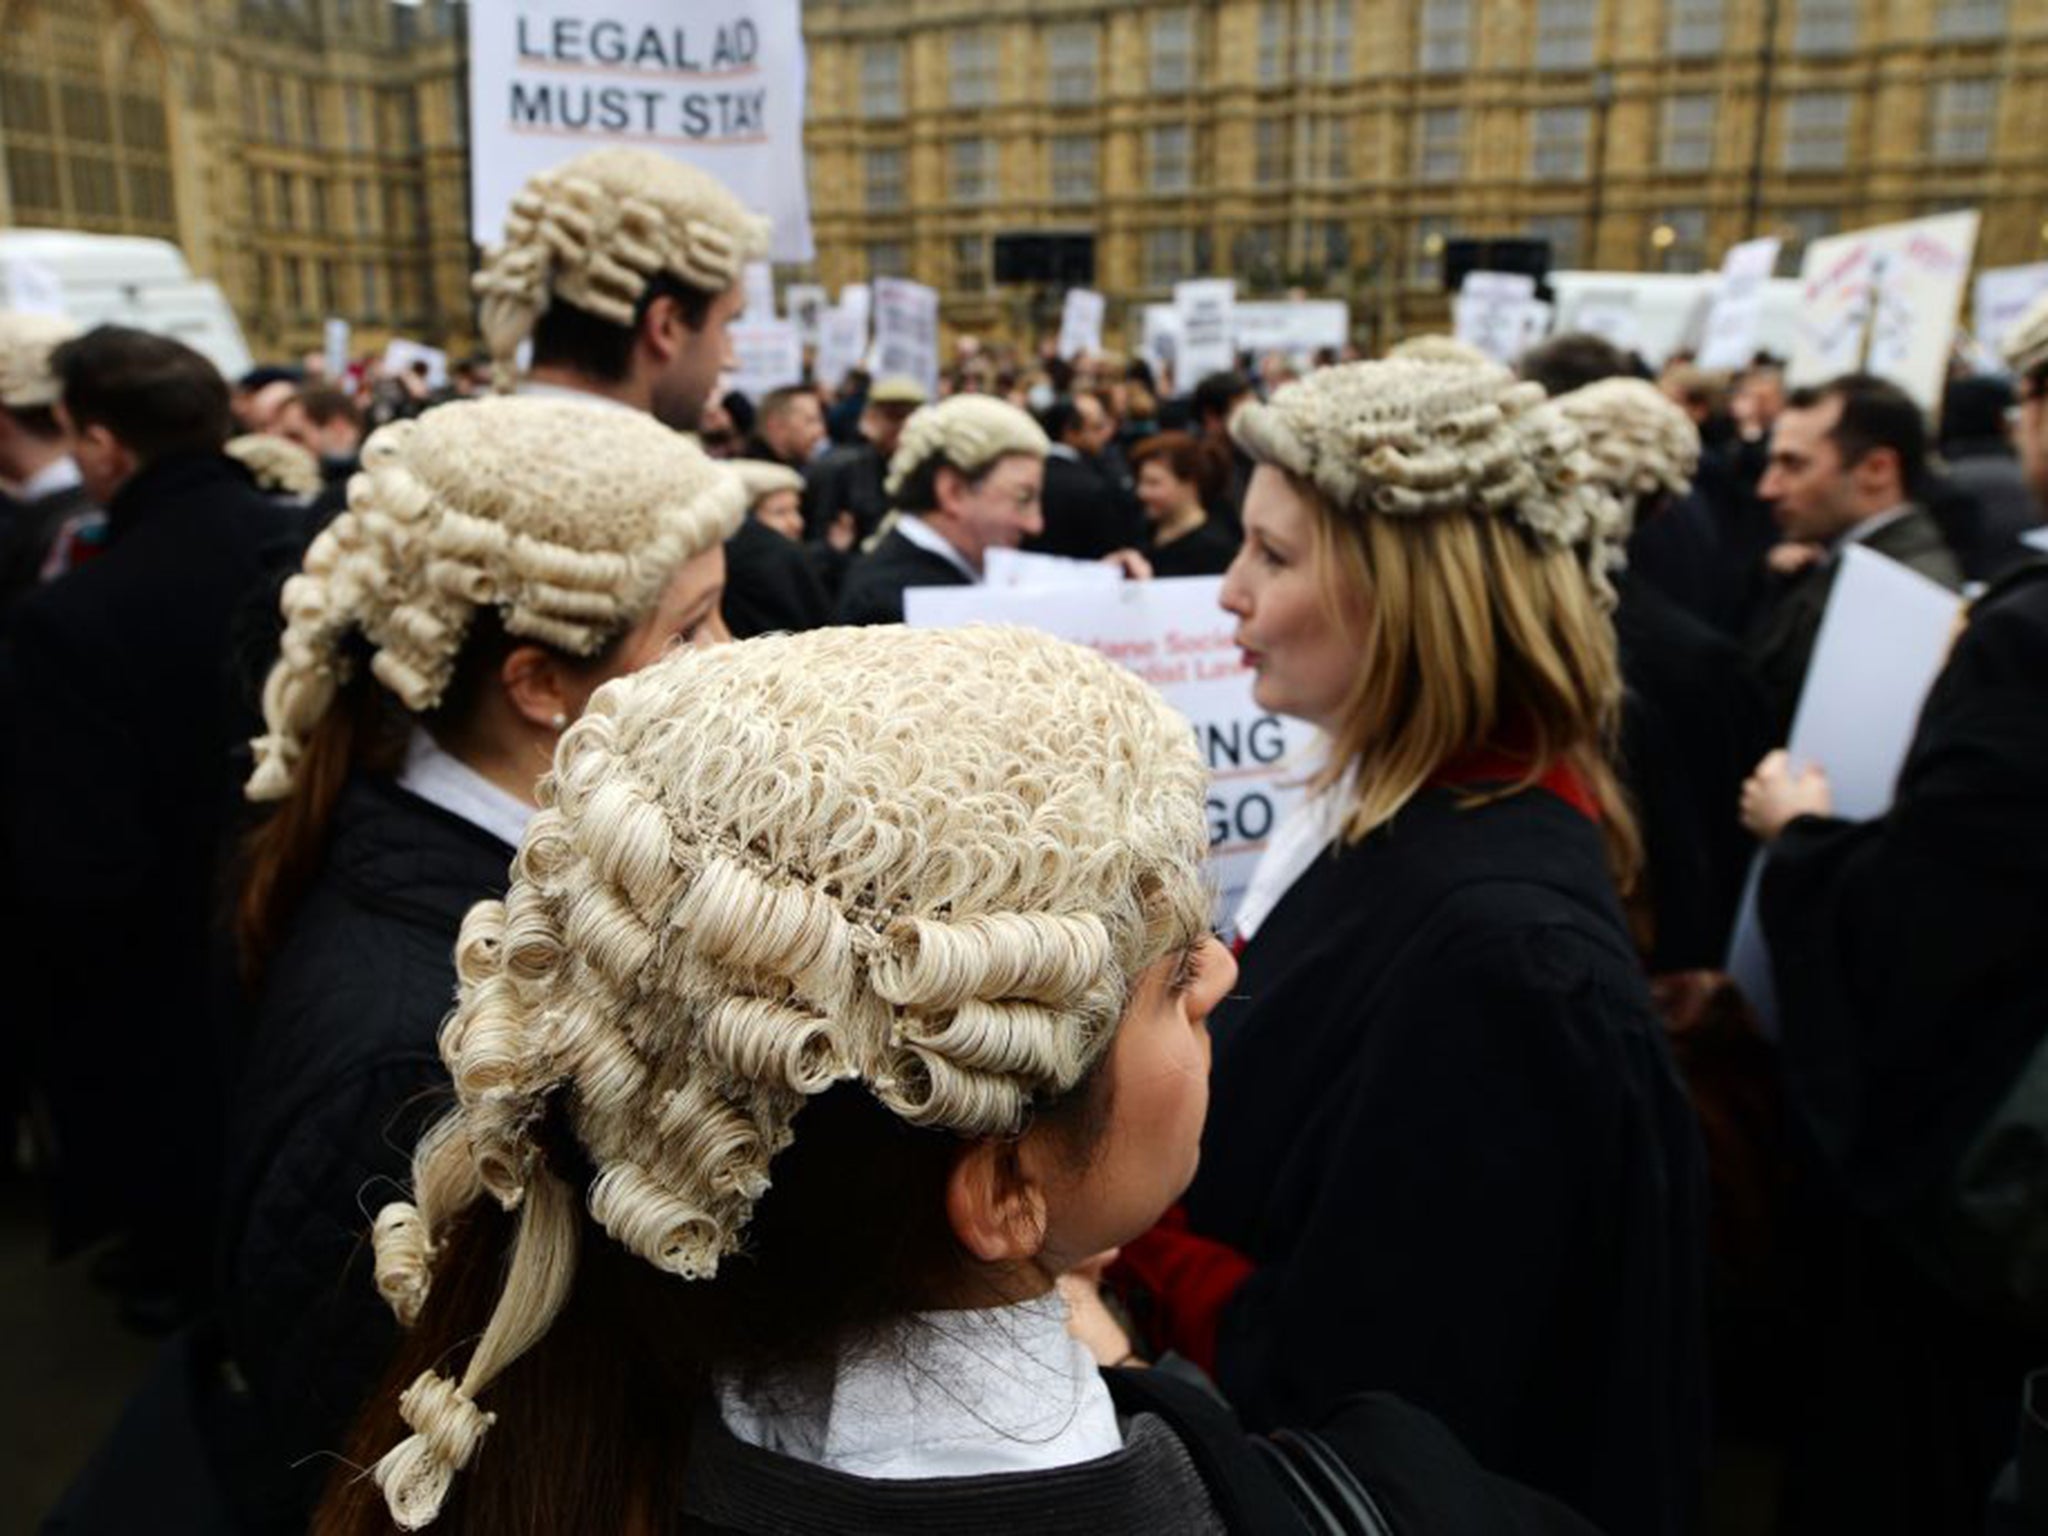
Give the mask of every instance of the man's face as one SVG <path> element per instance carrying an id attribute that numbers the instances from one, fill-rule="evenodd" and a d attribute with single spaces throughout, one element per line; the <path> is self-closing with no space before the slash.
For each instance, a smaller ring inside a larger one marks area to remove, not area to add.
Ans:
<path id="1" fill-rule="evenodd" d="M 1084 456 L 1091 457 L 1099 455 L 1106 447 L 1112 435 L 1112 426 L 1107 413 L 1097 399 L 1083 394 L 1075 401 L 1077 417 L 1068 435 L 1069 445 Z"/>
<path id="2" fill-rule="evenodd" d="M 755 519 L 784 537 L 796 542 L 802 542 L 803 526 L 799 492 L 786 489 L 771 492 L 760 500 L 753 509 Z"/>
<path id="3" fill-rule="evenodd" d="M 737 285 L 713 299 L 702 327 L 690 328 L 675 300 L 665 297 L 654 300 L 644 324 L 663 361 L 653 381 L 651 407 L 653 415 L 664 424 L 679 431 L 696 431 L 705 406 L 719 379 L 733 363 L 729 327 L 743 305 L 743 292 Z"/>
<path id="4" fill-rule="evenodd" d="M 272 433 L 295 443 L 322 459 L 346 460 L 356 452 L 360 444 L 360 435 L 346 416 L 337 415 L 322 427 L 314 423 L 302 402 L 293 400 L 280 412 L 271 429 Z"/>
<path id="5" fill-rule="evenodd" d="M 904 425 L 917 407 L 907 404 L 893 403 L 871 403 L 863 411 L 860 427 L 862 433 L 885 460 L 892 456 L 900 442 Z"/>
<path id="6" fill-rule="evenodd" d="M 54 413 L 67 438 L 70 453 L 79 470 L 83 488 L 91 499 L 101 507 L 107 506 L 118 491 L 134 474 L 139 466 L 127 449 L 105 426 L 95 424 L 79 428 L 61 402 L 54 407 Z"/>
<path id="7" fill-rule="evenodd" d="M 809 462 L 826 435 L 822 407 L 814 395 L 806 393 L 795 396 L 771 419 L 763 422 L 762 435 L 779 457 L 790 464 L 801 465 Z"/>
<path id="8" fill-rule="evenodd" d="M 1768 466 L 1759 486 L 1759 496 L 1768 503 L 1779 526 L 1789 539 L 1829 543 L 1865 516 L 1852 476 L 1829 434 L 1841 416 L 1841 401 L 1829 398 L 1807 408 L 1785 408 L 1773 428 Z"/>
<path id="9" fill-rule="evenodd" d="M 940 511 L 943 530 L 974 568 L 980 569 L 989 548 L 1017 548 L 1024 539 L 1042 532 L 1041 494 L 1043 481 L 1043 462 L 1032 455 L 1014 454 L 1002 458 L 976 482 L 947 469 L 940 472 Z"/>

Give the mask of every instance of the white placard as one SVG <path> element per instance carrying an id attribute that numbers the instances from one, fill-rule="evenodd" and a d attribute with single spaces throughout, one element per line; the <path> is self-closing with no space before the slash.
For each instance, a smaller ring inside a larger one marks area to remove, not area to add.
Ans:
<path id="1" fill-rule="evenodd" d="M 801 339 L 793 322 L 771 319 L 762 321 L 734 321 L 728 328 L 735 363 L 726 380 L 726 387 L 744 394 L 757 405 L 772 390 L 803 381 L 803 351 Z"/>
<path id="2" fill-rule="evenodd" d="M 1635 294 L 1627 290 L 1600 290 L 1585 294 L 1571 312 L 1569 327 L 1571 332 L 1599 337 L 1624 352 L 1638 352 L 1641 341 L 1641 323 Z"/>
<path id="3" fill-rule="evenodd" d="M 984 557 L 984 580 L 989 587 L 1004 589 L 1025 587 L 1105 590 L 1117 587 L 1123 579 L 1120 568 L 1098 561 L 1087 561 L 1029 551 L 997 547 L 988 550 Z"/>
<path id="4" fill-rule="evenodd" d="M 1206 376 L 1233 370 L 1236 357 L 1232 326 L 1236 284 L 1230 279 L 1202 279 L 1175 284 L 1174 307 L 1179 325 L 1175 375 L 1183 392 L 1193 388 Z"/>
<path id="5" fill-rule="evenodd" d="M 410 371 L 415 363 L 424 363 L 426 367 L 426 384 L 431 389 L 441 389 L 448 383 L 448 357 L 445 351 L 402 338 L 389 341 L 382 357 L 382 369 L 387 376 L 396 376 Z"/>
<path id="6" fill-rule="evenodd" d="M 1984 270 L 1977 275 L 1973 288 L 1972 327 L 1977 345 L 2002 368 L 2002 344 L 2006 335 L 2037 298 L 2048 291 L 2048 262 L 2032 265 Z"/>
<path id="7" fill-rule="evenodd" d="M 1733 370 L 1749 367 L 1757 349 L 1767 288 L 1780 254 L 1782 242 L 1774 236 L 1743 242 L 1731 248 L 1724 258 L 1719 288 L 1705 320 L 1697 362 L 1704 369 Z"/>
<path id="8" fill-rule="evenodd" d="M 1306 725 L 1261 711 L 1252 699 L 1252 673 L 1243 666 L 1233 638 L 1236 620 L 1219 607 L 1222 578 L 1202 577 L 1118 583 L 1114 590 L 968 587 L 913 589 L 905 594 L 907 622 L 916 627 L 950 627 L 972 623 L 1002 623 L 1028 626 L 1090 647 L 1151 683 L 1189 719 L 1212 775 L 1208 804 L 1212 871 L 1220 892 L 1215 919 L 1220 924 L 1236 912 L 1245 886 L 1274 826 L 1301 799 L 1303 782 L 1312 769 L 1313 733 Z"/>
<path id="9" fill-rule="evenodd" d="M 802 145 L 807 74 L 798 0 L 724 0 L 678 5 L 672 0 L 478 0 L 468 6 L 472 239 L 483 245 L 498 242 L 509 205 L 529 177 L 593 148 L 615 144 L 653 149 L 699 167 L 772 218 L 772 258 L 796 264 L 814 258 Z"/>
<path id="10" fill-rule="evenodd" d="M 68 318 L 64 285 L 59 274 L 46 264 L 24 257 L 12 257 L 5 262 L 6 307 L 15 311 Z"/>
<path id="11" fill-rule="evenodd" d="M 939 297 L 934 288 L 899 278 L 877 278 L 873 285 L 877 377 L 901 375 L 914 379 L 931 395 L 936 397 L 939 374 L 938 311 Z"/>
<path id="12" fill-rule="evenodd" d="M 1548 321 L 1548 306 L 1535 299 L 1535 279 L 1525 274 L 1475 271 L 1467 275 L 1452 306 L 1455 338 L 1503 364 L 1512 364 L 1531 343 L 1532 333 L 1540 335 L 1539 325 Z"/>
<path id="13" fill-rule="evenodd" d="M 1154 370 L 1162 393 L 1171 393 L 1178 378 L 1177 369 L 1180 332 L 1178 315 L 1171 305 L 1147 305 L 1143 309 L 1138 353 Z"/>
<path id="14" fill-rule="evenodd" d="M 1963 294 L 1974 251 L 1980 215 L 1971 211 L 1863 230 L 1815 242 L 1808 248 L 1802 273 L 1804 291 L 1788 379 L 1793 385 L 1818 385 L 1841 373 L 1863 369 L 1898 384 L 1931 414 L 1939 411 Z"/>
<path id="15" fill-rule="evenodd" d="M 805 346 L 818 346 L 823 316 L 830 307 L 828 289 L 818 284 L 789 284 L 784 291 L 785 316 L 796 325 Z"/>
<path id="16" fill-rule="evenodd" d="M 1963 602 L 1958 595 L 1903 565 L 1857 544 L 1847 546 L 1816 640 L 1787 747 L 1794 769 L 1816 764 L 1827 773 L 1836 816 L 1860 821 L 1882 815 L 1888 808 L 1926 696 L 1949 654 Z M 1768 955 L 1755 905 L 1762 855 L 1743 896 L 1727 967 L 1773 1038 L 1777 1033 L 1775 994 Z"/>
<path id="17" fill-rule="evenodd" d="M 1350 306 L 1341 300 L 1310 300 L 1237 303 L 1233 308 L 1232 331 L 1234 350 L 1256 354 L 1282 353 L 1293 359 L 1305 359 L 1324 349 L 1341 351 L 1350 341 Z"/>
<path id="18" fill-rule="evenodd" d="M 839 307 L 857 316 L 864 332 L 870 327 L 873 312 L 872 289 L 868 283 L 852 283 L 841 287 Z"/>
<path id="19" fill-rule="evenodd" d="M 1102 331 L 1107 301 L 1101 293 L 1085 289 L 1069 289 L 1065 295 L 1057 350 L 1059 357 L 1070 361 L 1088 353 L 1100 353 L 1102 349 Z"/>
<path id="20" fill-rule="evenodd" d="M 323 335 L 325 364 L 330 381 L 339 384 L 344 381 L 350 364 L 352 335 L 350 323 L 345 319 L 330 317 L 325 321 Z"/>
<path id="21" fill-rule="evenodd" d="M 827 310 L 820 321 L 819 337 L 813 365 L 813 375 L 820 388 L 828 392 L 836 390 L 848 372 L 859 366 L 868 344 L 864 317 L 842 307 Z"/>
<path id="22" fill-rule="evenodd" d="M 753 262 L 745 265 L 742 276 L 743 302 L 742 314 L 745 319 L 758 322 L 774 320 L 777 316 L 774 279 L 772 265 L 766 262 Z"/>

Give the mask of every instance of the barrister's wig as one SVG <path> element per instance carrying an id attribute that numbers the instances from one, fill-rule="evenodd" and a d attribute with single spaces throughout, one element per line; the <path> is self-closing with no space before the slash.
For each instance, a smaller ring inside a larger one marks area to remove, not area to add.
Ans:
<path id="1" fill-rule="evenodd" d="M 1632 377 L 1609 377 L 1556 397 L 1557 406 L 1583 431 L 1595 465 L 1594 478 L 1620 501 L 1624 514 L 1630 521 L 1664 497 L 1685 495 L 1698 468 L 1701 446 L 1697 426 L 1682 408 L 1653 383 Z"/>
<path id="2" fill-rule="evenodd" d="M 1598 483 L 1582 431 L 1535 384 L 1522 382 L 1498 364 L 1448 364 L 1390 360 L 1325 367 L 1277 390 L 1269 402 L 1248 404 L 1232 419 L 1231 436 L 1256 461 L 1280 468 L 1311 486 L 1339 519 L 1418 519 L 1456 513 L 1510 519 L 1543 544 L 1577 552 L 1602 600 L 1613 600 L 1607 573 L 1616 556 L 1624 518 L 1615 497 Z"/>
<path id="3" fill-rule="evenodd" d="M 789 466 L 769 460 L 751 459 L 734 459 L 724 461 L 726 468 L 736 475 L 745 487 L 748 507 L 756 506 L 769 495 L 783 491 L 803 491 L 805 484 L 804 475 Z"/>
<path id="4" fill-rule="evenodd" d="M 770 222 L 749 210 L 715 178 L 668 156 L 642 149 L 616 147 L 594 150 L 533 176 L 512 201 L 501 244 L 488 253 L 472 284 L 480 301 L 479 329 L 502 381 L 509 379 L 515 354 L 555 298 L 621 328 L 631 326 L 649 282 L 665 273 L 704 293 L 718 294 L 739 284 L 745 263 L 767 257 Z"/>
<path id="5" fill-rule="evenodd" d="M 50 356 L 55 347 L 77 335 L 77 328 L 62 317 L 24 311 L 0 310 L 0 407 L 22 410 L 49 408 L 60 398 L 61 387 L 50 367 Z"/>
<path id="6" fill-rule="evenodd" d="M 936 404 L 920 407 L 906 420 L 886 477 L 885 490 L 891 498 L 900 498 L 906 487 L 926 477 L 935 464 L 944 464 L 973 477 L 1004 457 L 1021 454 L 1042 460 L 1050 450 L 1050 439 L 1028 413 L 996 397 L 978 394 L 958 394 Z M 910 511 L 925 511 L 929 507 L 905 507 Z"/>
<path id="7" fill-rule="evenodd" d="M 1492 362 L 1491 358 L 1474 346 L 1448 335 L 1432 333 L 1409 338 L 1395 345 L 1387 354 L 1388 360 L 1454 365 L 1486 365 Z"/>
<path id="8" fill-rule="evenodd" d="M 450 403 L 372 434 L 349 488 L 347 509 L 316 538 L 280 597 L 286 628 L 262 697 L 266 733 L 254 742 L 255 768 L 245 791 L 253 801 L 285 797 L 304 744 L 347 678 L 347 637 L 359 634 L 371 649 L 370 672 L 413 714 L 428 712 L 440 702 L 476 612 L 495 608 L 506 632 L 578 656 L 593 656 L 649 613 L 677 567 L 731 535 L 745 511 L 744 489 L 690 439 L 635 411 L 569 400 L 499 397 Z"/>
<path id="9" fill-rule="evenodd" d="M 323 483 L 319 461 L 313 453 L 294 441 L 266 433 L 250 433 L 231 438 L 222 450 L 246 469 L 259 490 L 272 494 L 294 497 L 310 497 L 318 493 Z"/>
<path id="10" fill-rule="evenodd" d="M 2007 364 L 2015 376 L 2024 379 L 2048 362 L 2048 294 L 2044 294 L 2035 300 L 2014 324 L 2003 340 L 2002 348 Z"/>
<path id="11" fill-rule="evenodd" d="M 561 741 L 503 899 L 474 906 L 457 941 L 459 1001 L 440 1037 L 459 1103 L 417 1149 L 413 1202 L 387 1205 L 375 1221 L 377 1284 L 403 1322 L 417 1318 L 448 1223 L 484 1194 L 520 1216 L 502 1294 L 459 1380 L 428 1371 L 402 1394 L 401 1414 L 414 1433 L 373 1469 L 396 1521 L 409 1530 L 428 1523 L 493 1422 L 478 1394 L 546 1332 L 570 1288 L 578 1240 L 577 1194 L 535 1140 L 541 1118 L 569 1127 L 591 1182 L 580 1192 L 592 1219 L 627 1250 L 683 1281 L 710 1281 L 739 1242 L 809 1099 L 853 1082 L 906 1122 L 977 1137 L 1019 1134 L 1034 1107 L 1073 1089 L 1106 1050 L 1144 968 L 1201 936 L 1205 924 L 1203 769 L 1185 721 L 1134 676 L 1079 647 L 1024 629 L 825 630 L 676 655 L 604 687 Z"/>

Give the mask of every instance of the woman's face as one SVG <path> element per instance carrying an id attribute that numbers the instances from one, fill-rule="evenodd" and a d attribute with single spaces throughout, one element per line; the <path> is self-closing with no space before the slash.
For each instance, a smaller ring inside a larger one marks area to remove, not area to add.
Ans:
<path id="1" fill-rule="evenodd" d="M 1304 720 L 1333 733 L 1360 663 L 1357 642 L 1330 616 L 1322 596 L 1327 584 L 1320 568 L 1314 519 L 1320 514 L 1281 470 L 1261 464 L 1251 476 L 1243 509 L 1244 542 L 1226 574 L 1220 604 L 1238 620 L 1235 637 L 1247 665 L 1255 671 L 1254 700 L 1263 710 Z M 1364 594 L 1357 594 L 1361 625 Z"/>
<path id="2" fill-rule="evenodd" d="M 1142 1234 L 1185 1192 L 1195 1174 L 1207 1109 L 1210 1051 L 1207 1018 L 1235 984 L 1238 968 L 1234 957 L 1214 936 L 1205 934 L 1196 945 L 1163 958 L 1144 973 L 1118 1028 L 1106 1065 L 1111 1101 L 1108 1125 L 1084 1169 L 1073 1172 L 1054 1132 L 1028 1134 L 1021 1150 L 1028 1176 L 1045 1192 L 1047 1217 L 1041 1266 L 1059 1272 Z"/>
<path id="3" fill-rule="evenodd" d="M 582 693 L 570 718 L 580 715 L 590 696 L 607 681 L 639 671 L 677 646 L 703 647 L 731 640 L 719 609 L 727 577 L 723 545 L 715 545 L 686 561 L 673 573 L 652 610 L 615 647 L 604 666 L 578 678 Z"/>
<path id="4" fill-rule="evenodd" d="M 1136 492 L 1149 520 L 1156 523 L 1167 520 L 1180 513 L 1195 500 L 1194 488 L 1190 482 L 1180 479 L 1163 459 L 1147 460 L 1139 471 Z"/>

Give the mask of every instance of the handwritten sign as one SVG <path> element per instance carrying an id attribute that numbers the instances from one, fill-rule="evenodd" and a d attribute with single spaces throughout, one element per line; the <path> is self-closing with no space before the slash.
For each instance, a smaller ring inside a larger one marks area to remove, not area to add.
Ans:
<path id="1" fill-rule="evenodd" d="M 1841 373 L 1863 369 L 1896 383 L 1931 414 L 1939 410 L 1964 290 L 1975 249 L 1979 215 L 1973 211 L 1856 231 L 1814 243 L 1808 248 L 1802 272 L 1803 297 L 1787 382 L 1815 386 Z"/>
<path id="2" fill-rule="evenodd" d="M 1207 375 L 1233 370 L 1236 356 L 1232 329 L 1235 300 L 1235 281 L 1224 279 L 1203 279 L 1176 284 L 1174 291 L 1174 308 L 1178 324 L 1176 376 L 1183 388 L 1191 388 Z"/>
<path id="3" fill-rule="evenodd" d="M 1102 350 L 1102 334 L 1106 303 L 1101 293 L 1085 289 L 1071 289 L 1065 294 L 1061 328 L 1058 341 L 1058 355 L 1063 359 L 1070 360 Z"/>
<path id="4" fill-rule="evenodd" d="M 1781 250 L 1781 241 L 1773 236 L 1740 243 L 1729 250 L 1723 262 L 1720 284 L 1705 322 L 1697 364 L 1705 369 L 1732 370 L 1748 367 L 1755 354 L 1762 322 L 1765 296 Z"/>
<path id="5" fill-rule="evenodd" d="M 930 287 L 899 278 L 877 278 L 873 284 L 877 376 L 901 375 L 917 380 L 931 394 L 936 396 L 939 374 L 938 293 Z"/>

